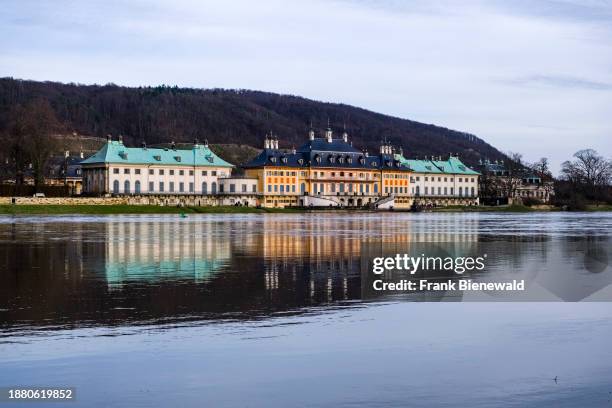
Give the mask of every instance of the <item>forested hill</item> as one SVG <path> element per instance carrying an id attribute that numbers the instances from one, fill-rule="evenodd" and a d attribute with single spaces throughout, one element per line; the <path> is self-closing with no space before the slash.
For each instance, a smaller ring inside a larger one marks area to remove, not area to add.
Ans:
<path id="1" fill-rule="evenodd" d="M 500 160 L 505 155 L 476 136 L 435 126 L 389 116 L 347 105 L 320 102 L 296 96 L 246 90 L 196 89 L 162 86 L 156 87 L 132 88 L 113 85 L 81 85 L 0 78 L 0 130 L 5 129 L 11 108 L 37 97 L 47 98 L 67 131 L 89 136 L 122 135 L 127 143 L 138 145 L 144 140 L 149 144 L 169 142 L 191 142 L 196 138 L 202 141 L 206 139 L 211 143 L 228 143 L 245 144 L 261 148 L 266 134 L 271 131 L 278 136 L 281 149 L 298 146 L 306 140 L 310 122 L 319 136 L 327 126 L 328 118 L 338 137 L 345 123 L 351 140 L 356 147 L 376 151 L 382 138 L 390 140 L 394 145 L 403 147 L 406 156 L 413 158 L 434 155 L 446 156 L 449 152 L 458 153 L 468 164 L 474 164 L 481 157 Z"/>

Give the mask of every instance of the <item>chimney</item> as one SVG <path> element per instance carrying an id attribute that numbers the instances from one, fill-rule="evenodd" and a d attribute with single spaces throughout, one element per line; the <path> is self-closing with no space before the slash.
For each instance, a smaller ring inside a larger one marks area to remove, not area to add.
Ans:
<path id="1" fill-rule="evenodd" d="M 266 133 L 266 135 L 264 144 L 264 148 L 266 149 L 270 149 L 271 148 L 270 145 L 270 141 L 267 135 Z"/>
<path id="2" fill-rule="evenodd" d="M 296 149 L 294 145 L 292 148 L 292 154 L 296 155 L 294 154 L 296 154 Z"/>
<path id="3" fill-rule="evenodd" d="M 65 158 L 68 158 L 70 155 L 70 153 L 67 149 L 65 152 Z"/>
<path id="4" fill-rule="evenodd" d="M 172 150 L 176 150 L 176 145 L 174 141 L 172 141 L 171 144 L 171 148 Z"/>
<path id="5" fill-rule="evenodd" d="M 342 136 L 344 142 L 348 142 L 348 135 L 346 131 L 345 131 Z"/>
<path id="6" fill-rule="evenodd" d="M 122 145 L 123 141 L 123 136 L 120 134 L 118 137 L 118 139 L 119 143 L 121 143 Z"/>
<path id="7" fill-rule="evenodd" d="M 207 148 L 209 147 L 209 143 L 207 139 L 205 139 L 204 142 L 204 147 Z"/>
<path id="8" fill-rule="evenodd" d="M 82 150 L 80 152 L 80 158 L 83 159 L 84 159 L 84 154 Z"/>
<path id="9" fill-rule="evenodd" d="M 309 134 L 309 140 L 311 140 L 311 141 L 315 139 L 315 133 L 313 129 L 311 128 L 310 127 Z"/>
<path id="10" fill-rule="evenodd" d="M 109 144 L 112 140 L 112 136 L 111 134 L 107 134 L 107 141 Z"/>
<path id="11" fill-rule="evenodd" d="M 275 137 L 274 142 L 274 149 L 278 149 L 279 148 L 278 145 L 279 147 L 278 143 L 278 139 L 279 138 Z"/>
<path id="12" fill-rule="evenodd" d="M 328 127 L 326 131 L 326 138 L 328 143 L 332 143 L 332 132 L 331 128 Z"/>

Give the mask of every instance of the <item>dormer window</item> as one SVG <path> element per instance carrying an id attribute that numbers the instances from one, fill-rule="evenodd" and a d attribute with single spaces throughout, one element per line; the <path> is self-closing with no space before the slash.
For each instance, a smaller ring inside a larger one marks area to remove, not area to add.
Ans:
<path id="1" fill-rule="evenodd" d="M 213 163 L 214 159 L 211 155 L 209 155 L 205 157 L 208 162 Z"/>
<path id="2" fill-rule="evenodd" d="M 378 162 L 376 161 L 374 161 L 370 164 L 374 167 L 377 167 L 378 166 Z"/>
<path id="3" fill-rule="evenodd" d="M 321 163 L 321 157 L 318 155 L 315 156 L 315 160 L 317 163 Z"/>
<path id="4" fill-rule="evenodd" d="M 365 163 L 365 159 L 362 155 L 359 159 L 360 164 L 364 165 Z"/>
<path id="5" fill-rule="evenodd" d="M 282 156 L 281 161 L 286 164 L 288 160 L 287 157 L 283 157 Z"/>
<path id="6" fill-rule="evenodd" d="M 270 156 L 270 160 L 272 163 L 276 163 L 277 159 L 276 157 L 272 156 L 271 158 Z"/>
<path id="7" fill-rule="evenodd" d="M 174 156 L 174 158 L 177 162 L 181 162 L 181 156 Z"/>
<path id="8" fill-rule="evenodd" d="M 161 161 L 161 156 L 159 155 L 155 155 L 153 156 L 156 161 Z"/>
<path id="9" fill-rule="evenodd" d="M 351 157 L 347 157 L 347 163 L 351 164 L 353 160 L 352 159 Z"/>
<path id="10" fill-rule="evenodd" d="M 304 161 L 301 157 L 300 159 L 297 160 L 298 164 L 303 165 Z"/>
<path id="11" fill-rule="evenodd" d="M 119 153 L 119 155 L 122 159 L 127 160 L 128 158 L 128 153 L 123 151 Z"/>
<path id="12" fill-rule="evenodd" d="M 344 158 L 341 157 L 338 159 L 339 163 L 344 163 Z"/>
<path id="13" fill-rule="evenodd" d="M 335 163 L 335 157 L 331 155 L 329 157 L 329 162 L 331 163 Z"/>

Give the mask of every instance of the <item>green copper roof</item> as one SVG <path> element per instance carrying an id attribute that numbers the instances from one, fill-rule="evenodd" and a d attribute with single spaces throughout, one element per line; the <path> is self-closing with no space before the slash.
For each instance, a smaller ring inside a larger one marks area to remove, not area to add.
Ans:
<path id="1" fill-rule="evenodd" d="M 421 160 L 407 159 L 400 154 L 396 154 L 395 159 L 399 160 L 401 163 L 407 165 L 413 172 L 422 173 L 447 174 L 477 175 L 481 174 L 469 168 L 456 157 L 451 157 L 447 160 L 437 161 L 439 160 Z"/>
<path id="2" fill-rule="evenodd" d="M 221 159 L 215 154 L 205 145 L 194 145 L 193 149 L 189 150 L 180 150 L 157 148 L 141 148 L 127 147 L 120 141 L 108 141 L 98 152 L 81 162 L 82 165 L 104 163 L 129 164 L 164 165 L 210 166 L 233 167 L 233 165 Z"/>

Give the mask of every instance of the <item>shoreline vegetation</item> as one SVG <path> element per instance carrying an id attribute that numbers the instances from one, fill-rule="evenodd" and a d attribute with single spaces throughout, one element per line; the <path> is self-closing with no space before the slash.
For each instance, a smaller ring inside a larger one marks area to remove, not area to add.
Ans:
<path id="1" fill-rule="evenodd" d="M 374 210 L 360 209 L 316 209 L 294 208 L 263 208 L 232 206 L 185 207 L 167 206 L 143 205 L 69 205 L 6 204 L 0 206 L 0 215 L 59 215 L 80 214 L 107 215 L 116 214 L 242 214 L 256 214 L 279 213 L 284 214 L 314 212 L 345 212 L 349 213 L 366 212 L 374 212 Z M 561 208 L 551 206 L 529 207 L 522 205 L 512 205 L 508 206 L 455 206 L 435 208 L 423 212 L 442 212 L 446 213 L 457 212 L 502 212 L 521 213 L 562 211 Z M 612 211 L 612 205 L 589 205 L 585 211 Z M 385 212 L 407 212 L 405 209 Z"/>

